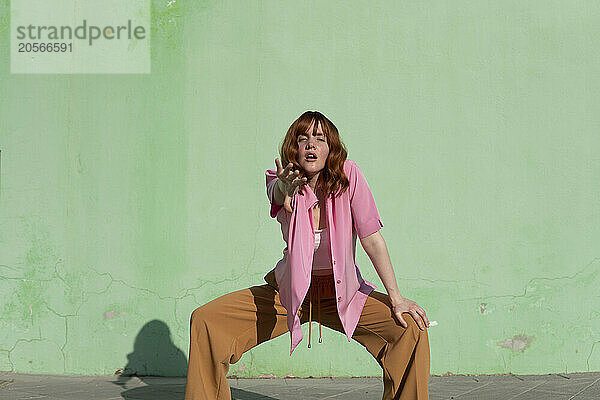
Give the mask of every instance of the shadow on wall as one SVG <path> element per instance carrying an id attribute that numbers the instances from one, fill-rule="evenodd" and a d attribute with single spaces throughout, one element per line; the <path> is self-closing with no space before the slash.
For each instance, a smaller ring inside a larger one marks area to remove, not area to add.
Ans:
<path id="1" fill-rule="evenodd" d="M 185 377 L 187 373 L 187 359 L 184 353 L 173 344 L 169 327 L 163 321 L 153 320 L 146 323 L 136 336 L 133 352 L 127 355 L 128 362 L 114 383 L 126 389 L 121 395 L 125 398 L 146 398 L 141 396 L 148 394 L 157 394 L 157 392 L 166 392 L 170 395 L 180 393 L 182 399 L 185 387 Z M 135 376 L 148 385 L 144 387 L 136 387 L 128 390 L 124 386 Z M 166 384 L 158 377 L 182 377 L 182 384 Z"/>

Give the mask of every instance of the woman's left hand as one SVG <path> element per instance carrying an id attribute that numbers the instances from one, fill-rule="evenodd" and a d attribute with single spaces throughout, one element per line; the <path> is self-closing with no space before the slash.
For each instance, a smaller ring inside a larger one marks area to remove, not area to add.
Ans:
<path id="1" fill-rule="evenodd" d="M 408 325 L 407 323 L 403 318 L 401 314 L 407 312 L 411 314 L 413 318 L 416 322 L 421 330 L 425 330 L 425 327 L 429 327 L 429 321 L 424 310 L 415 302 L 409 299 L 402 297 L 402 298 L 395 300 L 391 302 L 391 308 L 393 313 L 403 327 L 407 329 Z"/>

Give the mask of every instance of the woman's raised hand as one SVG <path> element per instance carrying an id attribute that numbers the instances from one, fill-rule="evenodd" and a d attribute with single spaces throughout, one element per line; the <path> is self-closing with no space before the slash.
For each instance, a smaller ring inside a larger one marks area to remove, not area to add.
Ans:
<path id="1" fill-rule="evenodd" d="M 277 169 L 278 183 L 282 192 L 285 194 L 284 207 L 288 212 L 292 212 L 291 202 L 292 198 L 296 193 L 300 187 L 308 182 L 306 177 L 299 178 L 299 170 L 292 170 L 294 164 L 290 163 L 284 168 L 282 166 L 280 161 L 277 157 L 275 161 Z"/>

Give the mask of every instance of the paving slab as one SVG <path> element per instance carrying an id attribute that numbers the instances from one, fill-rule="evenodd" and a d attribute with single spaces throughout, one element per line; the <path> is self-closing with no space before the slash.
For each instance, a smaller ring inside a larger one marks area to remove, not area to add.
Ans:
<path id="1" fill-rule="evenodd" d="M 40 375 L 0 372 L 0 400 L 116 400 L 120 399 L 161 400 L 184 400 L 186 377 L 121 376 Z M 600 400 L 600 372 L 588 373 L 529 375 L 458 375 L 430 376 L 429 387 L 431 400 L 538 400 Z M 383 385 L 381 377 L 335 378 L 244 378 L 228 377 L 233 399 L 250 400 L 380 400 L 383 394 Z"/>

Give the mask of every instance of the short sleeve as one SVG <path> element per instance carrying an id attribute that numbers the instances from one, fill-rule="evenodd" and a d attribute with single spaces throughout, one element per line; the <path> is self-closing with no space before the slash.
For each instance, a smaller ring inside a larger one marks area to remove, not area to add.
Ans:
<path id="1" fill-rule="evenodd" d="M 269 169 L 265 171 L 266 177 L 266 186 L 267 196 L 270 203 L 270 215 L 272 218 L 276 218 L 277 214 L 283 207 L 283 205 L 276 205 L 273 203 L 274 189 L 276 183 L 278 179 L 275 169 Z"/>
<path id="2" fill-rule="evenodd" d="M 352 217 L 355 229 L 359 238 L 361 239 L 374 233 L 383 227 L 383 224 L 374 199 L 363 173 L 356 162 L 351 161 L 351 171 L 349 179 L 350 183 L 350 202 Z"/>

